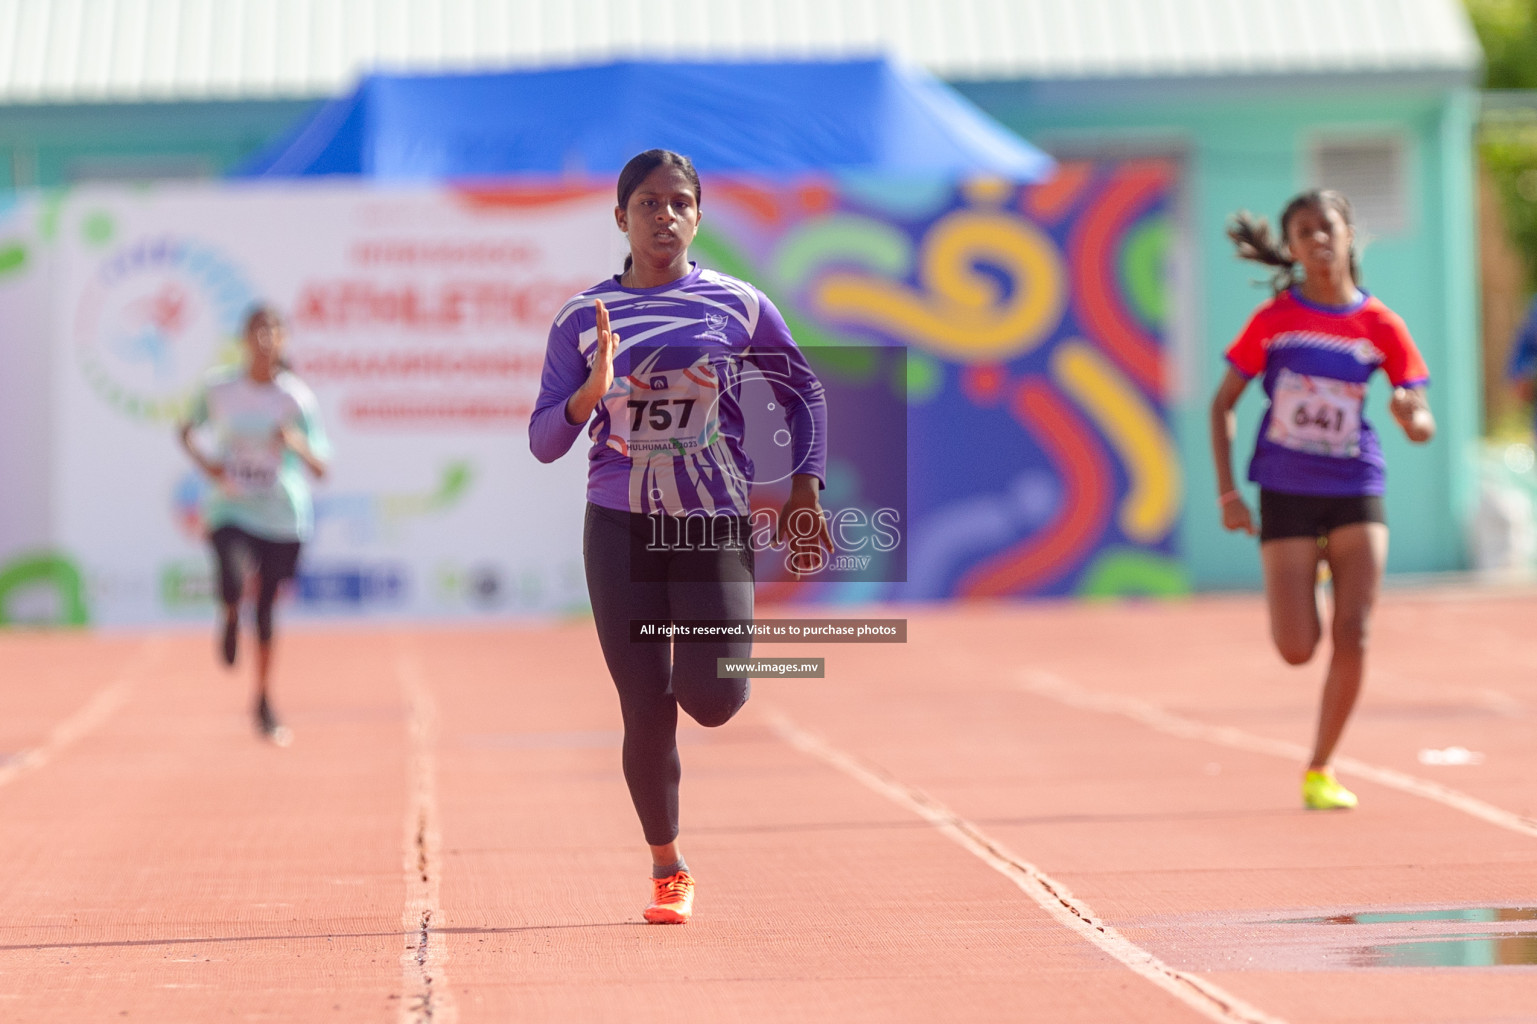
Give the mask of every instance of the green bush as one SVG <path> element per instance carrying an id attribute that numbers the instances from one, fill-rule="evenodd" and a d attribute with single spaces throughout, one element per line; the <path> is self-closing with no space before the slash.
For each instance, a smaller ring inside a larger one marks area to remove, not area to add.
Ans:
<path id="1" fill-rule="evenodd" d="M 1486 57 L 1484 87 L 1489 92 L 1480 124 L 1479 156 L 1494 180 L 1500 198 L 1508 235 L 1523 255 L 1528 291 L 1537 290 L 1537 3 L 1532 0 L 1464 0 Z"/>

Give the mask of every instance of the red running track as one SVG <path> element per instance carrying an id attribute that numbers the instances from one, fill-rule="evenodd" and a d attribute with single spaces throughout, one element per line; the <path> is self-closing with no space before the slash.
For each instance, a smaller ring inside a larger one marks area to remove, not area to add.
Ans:
<path id="1" fill-rule="evenodd" d="M 684 729 L 684 846 L 700 885 L 696 919 L 683 928 L 642 925 L 648 863 L 618 769 L 618 713 L 589 622 L 479 630 L 293 631 L 282 639 L 276 701 L 297 735 L 288 750 L 258 743 L 246 723 L 246 677 L 214 666 L 211 634 L 0 634 L 0 867 L 0 1017 L 7 1021 L 993 1021 L 1537 1021 L 1537 909 L 1537 837 L 1537 594 L 1440 590 L 1388 593 L 1379 614 L 1366 695 L 1342 746 L 1362 808 L 1323 815 L 1299 810 L 1300 749 L 1309 739 L 1322 666 L 1288 669 L 1268 648 L 1262 606 L 1250 597 L 1123 605 L 990 605 L 880 612 L 910 619 L 908 644 L 762 648 L 760 654 L 826 656 L 826 680 L 759 680 L 748 708 L 722 730 Z M 1459 746 L 1483 755 L 1480 764 L 1424 765 L 1418 752 Z"/>

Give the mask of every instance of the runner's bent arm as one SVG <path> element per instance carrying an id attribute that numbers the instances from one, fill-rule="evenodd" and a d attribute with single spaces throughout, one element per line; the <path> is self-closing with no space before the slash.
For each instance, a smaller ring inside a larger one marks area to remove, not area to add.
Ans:
<path id="1" fill-rule="evenodd" d="M 1390 411 L 1411 442 L 1426 443 L 1434 437 L 1435 423 L 1423 387 L 1394 387 L 1390 401 Z"/>
<path id="2" fill-rule="evenodd" d="M 296 422 L 282 424 L 278 430 L 278 441 L 295 453 L 317 479 L 323 479 L 326 473 L 331 450 L 318 413 L 318 404 L 308 388 L 296 382 L 293 386 L 297 414 Z"/>
<path id="3" fill-rule="evenodd" d="M 284 425 L 278 429 L 279 440 L 302 460 L 317 479 L 323 478 L 327 468 L 326 461 L 317 454 L 302 431 L 290 425 Z"/>
<path id="4" fill-rule="evenodd" d="M 596 346 L 590 370 L 584 382 L 567 401 L 564 408 L 567 423 L 579 425 L 584 424 L 614 383 L 614 359 L 620 337 L 611 331 L 608 311 L 601 300 L 595 300 L 596 330 Z"/>
<path id="5" fill-rule="evenodd" d="M 596 303 L 598 318 L 596 346 L 591 367 L 581 353 L 578 325 L 581 310 L 575 310 L 551 326 L 539 393 L 531 419 L 529 433 L 531 450 L 539 461 L 549 463 L 565 455 L 580 434 L 585 423 L 613 383 L 613 358 L 620 338 L 611 332 L 606 309 L 599 299 Z"/>
<path id="6" fill-rule="evenodd" d="M 1211 443 L 1218 488 L 1218 496 L 1224 528 L 1230 530 L 1241 530 L 1252 535 L 1256 532 L 1251 512 L 1237 489 L 1232 471 L 1231 456 L 1232 444 L 1236 431 L 1235 405 L 1249 380 L 1229 366 L 1213 398 L 1210 411 Z"/>
<path id="7" fill-rule="evenodd" d="M 1385 355 L 1382 368 L 1393 388 L 1389 407 L 1391 413 L 1411 442 L 1424 444 L 1433 438 L 1435 431 L 1435 423 L 1424 391 L 1429 382 L 1428 369 L 1405 324 L 1396 314 L 1389 313 L 1382 321 L 1382 329 L 1375 339 L 1375 344 Z"/>
<path id="8" fill-rule="evenodd" d="M 212 461 L 194 444 L 191 436 L 193 431 L 208 420 L 207 392 L 199 392 L 194 400 L 187 417 L 178 427 L 178 436 L 182 448 L 203 473 L 214 480 L 223 479 L 224 471 L 222 464 Z"/>
<path id="9" fill-rule="evenodd" d="M 223 477 L 223 466 L 212 461 L 200 451 L 191 439 L 191 434 L 194 429 L 194 425 L 190 423 L 182 423 L 178 432 L 180 443 L 184 450 L 201 471 L 211 478 L 218 479 Z"/>
<path id="10" fill-rule="evenodd" d="M 784 414 L 791 439 L 791 451 L 794 467 L 791 493 L 781 512 L 776 540 L 789 534 L 793 553 L 792 563 L 819 568 L 822 553 L 831 554 L 834 550 L 829 527 L 820 505 L 820 492 L 825 486 L 827 434 L 827 415 L 824 389 L 774 304 L 759 291 L 759 320 L 744 356 L 756 366 L 769 383 Z"/>

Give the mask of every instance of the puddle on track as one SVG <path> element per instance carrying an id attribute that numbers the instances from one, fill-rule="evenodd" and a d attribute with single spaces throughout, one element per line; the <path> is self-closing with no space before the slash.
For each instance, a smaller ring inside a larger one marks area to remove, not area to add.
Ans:
<path id="1" fill-rule="evenodd" d="M 1537 907 L 1475 907 L 1465 908 L 1379 912 L 1375 911 L 1326 916 L 1284 919 L 1274 923 L 1287 924 L 1372 925 L 1411 922 L 1465 922 L 1488 923 L 1514 921 L 1537 921 Z"/>
<path id="2" fill-rule="evenodd" d="M 1537 965 L 1537 906 L 1439 906 L 1434 907 L 1355 910 L 1308 916 L 1291 914 L 1157 918 L 1129 924 L 1142 942 L 1179 967 L 1194 970 L 1276 970 L 1321 971 L 1391 968 L 1517 968 Z"/>
<path id="3" fill-rule="evenodd" d="M 1371 967 L 1480 967 L 1537 965 L 1537 930 L 1513 933 L 1489 933 L 1436 940 L 1389 943 L 1362 948 L 1359 952 L 1362 961 L 1356 966 Z"/>

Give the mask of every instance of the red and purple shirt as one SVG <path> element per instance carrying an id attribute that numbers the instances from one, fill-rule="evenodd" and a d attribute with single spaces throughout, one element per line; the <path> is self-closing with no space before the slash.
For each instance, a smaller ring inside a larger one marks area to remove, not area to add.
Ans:
<path id="1" fill-rule="evenodd" d="M 1259 307 L 1226 355 L 1234 370 L 1249 380 L 1260 375 L 1269 403 L 1261 423 L 1247 478 L 1264 488 L 1289 493 L 1330 496 L 1382 495 L 1386 478 L 1379 438 L 1363 414 L 1368 379 L 1380 367 L 1394 387 L 1420 387 L 1429 383 L 1429 372 L 1402 319 L 1379 300 L 1362 291 L 1359 301 L 1347 307 L 1324 307 L 1304 300 L 1293 288 Z"/>

